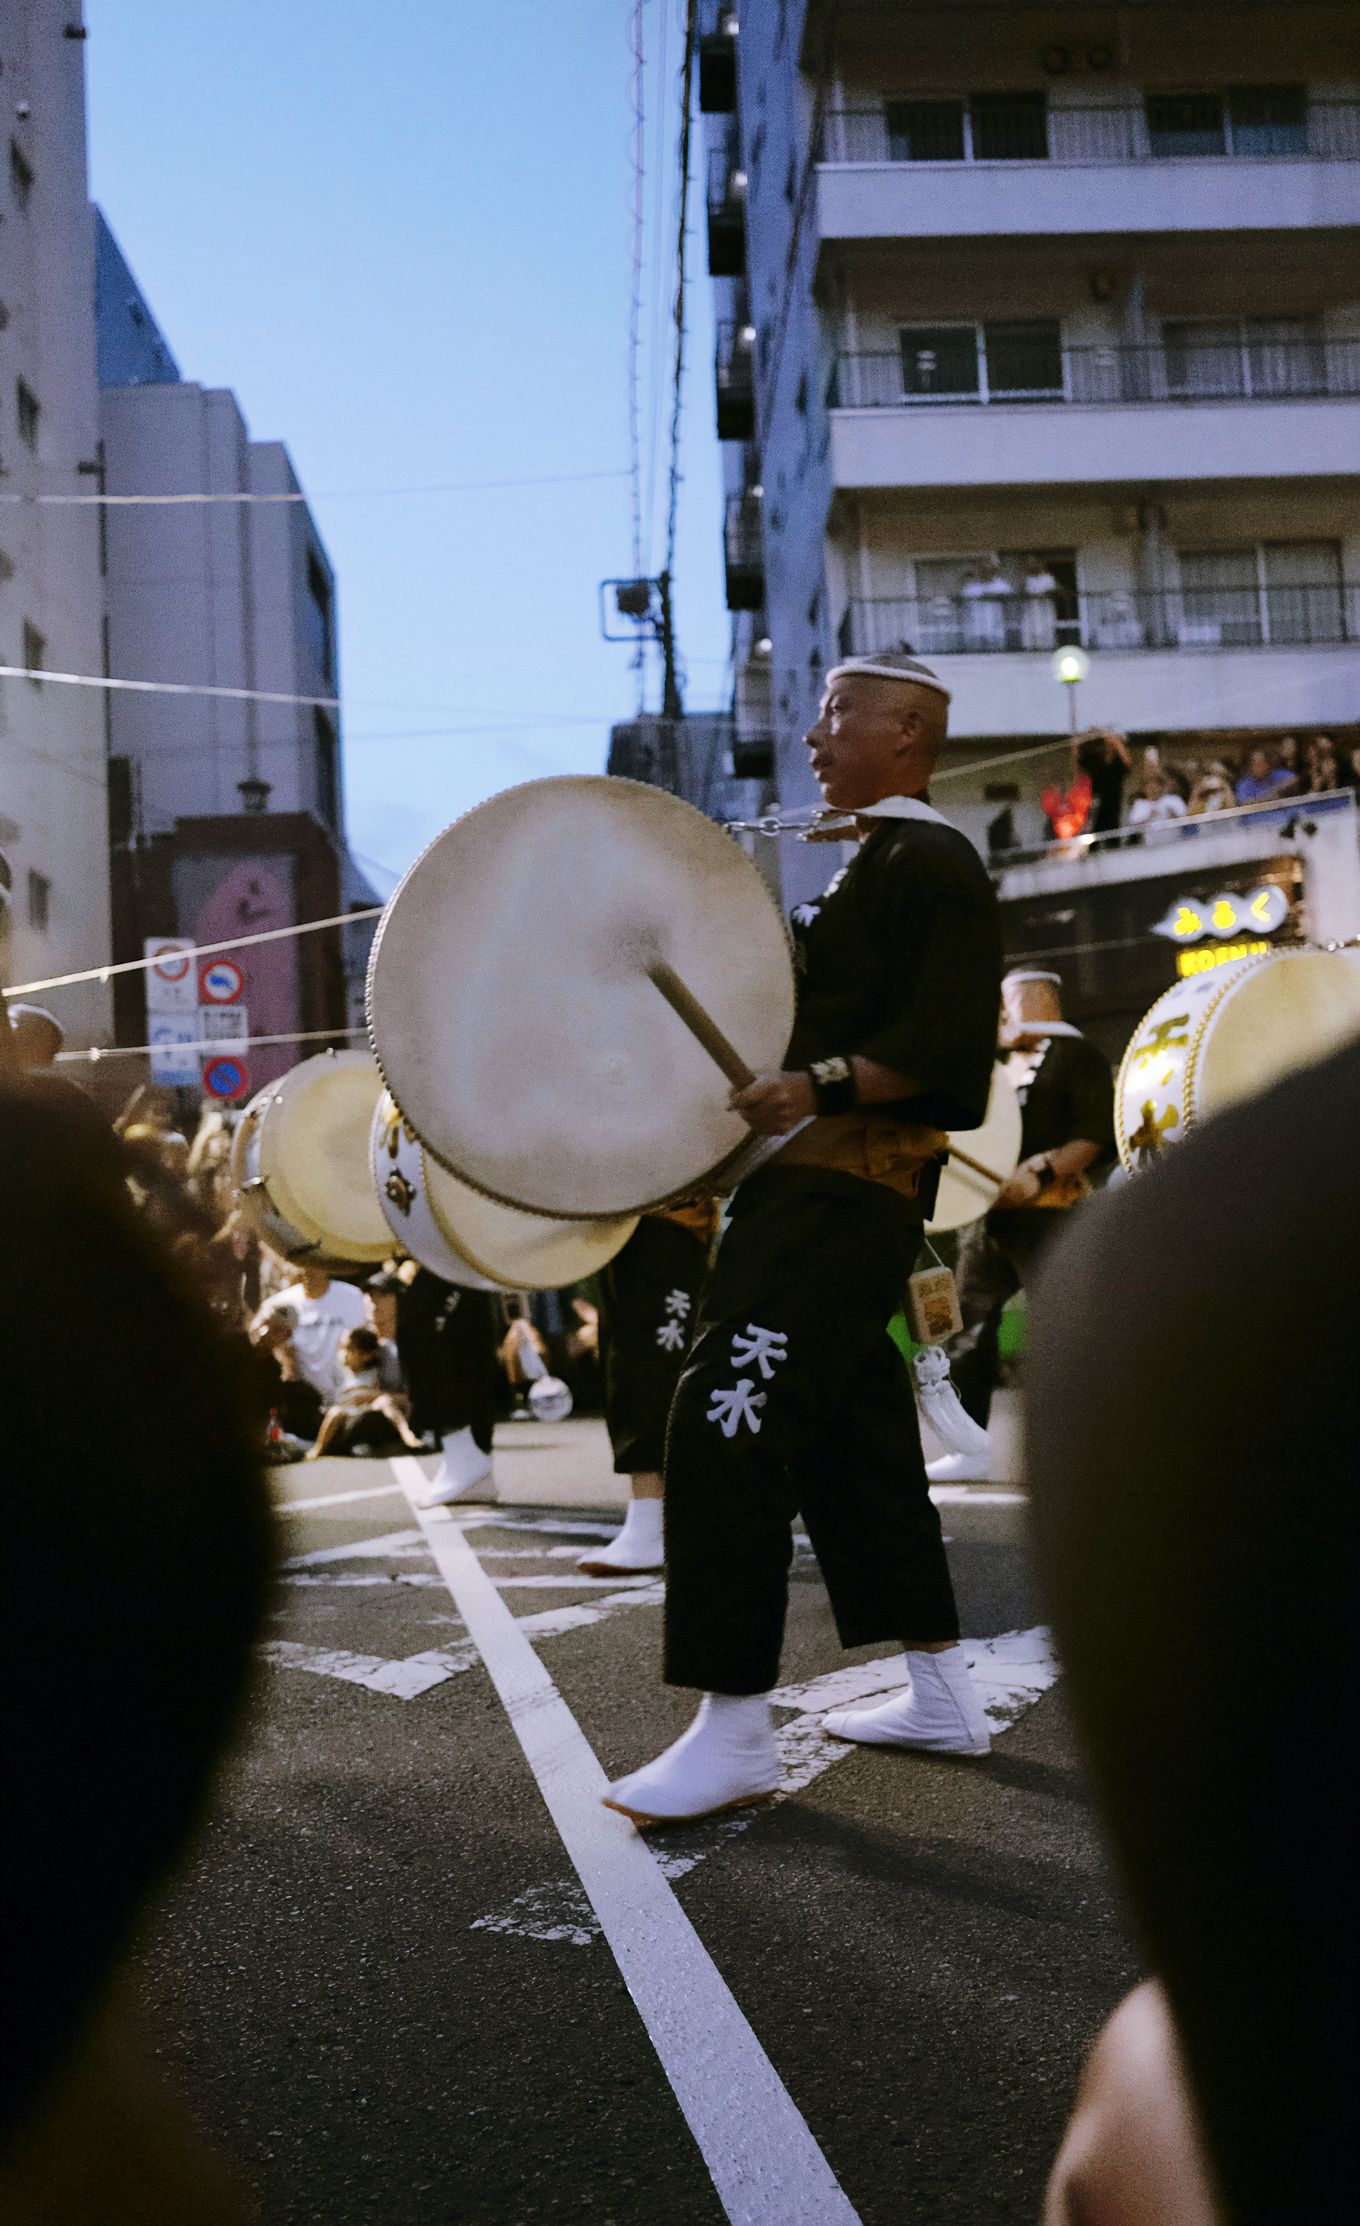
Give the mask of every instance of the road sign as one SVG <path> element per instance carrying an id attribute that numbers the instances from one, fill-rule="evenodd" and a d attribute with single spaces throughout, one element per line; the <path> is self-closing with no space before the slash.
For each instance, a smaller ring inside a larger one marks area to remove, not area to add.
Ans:
<path id="1" fill-rule="evenodd" d="M 211 1043 L 243 1042 L 248 1036 L 248 1011 L 243 1004 L 226 1006 L 203 1006 L 198 1009 L 199 1041 Z"/>
<path id="2" fill-rule="evenodd" d="M 195 1052 L 187 1048 L 198 1041 L 196 1009 L 186 1017 L 165 1015 L 152 1012 L 148 1017 L 148 1038 L 150 1045 L 150 1066 L 153 1080 L 165 1086 L 196 1086 L 200 1078 L 200 1060 Z"/>
<path id="3" fill-rule="evenodd" d="M 205 1092 L 212 1097 L 232 1101 L 240 1101 L 250 1092 L 249 1074 L 243 1058 L 231 1054 L 210 1057 L 203 1065 L 202 1082 Z"/>
<path id="4" fill-rule="evenodd" d="M 156 1013 L 193 1013 L 197 1008 L 199 996 L 192 942 L 182 938 L 153 937 L 144 940 L 144 956 L 153 962 L 145 972 L 147 1010 Z"/>
<path id="5" fill-rule="evenodd" d="M 230 958 L 219 957 L 202 962 L 199 972 L 199 1004 L 206 1006 L 229 1006 L 240 1002 L 244 992 L 244 973 L 240 965 Z"/>

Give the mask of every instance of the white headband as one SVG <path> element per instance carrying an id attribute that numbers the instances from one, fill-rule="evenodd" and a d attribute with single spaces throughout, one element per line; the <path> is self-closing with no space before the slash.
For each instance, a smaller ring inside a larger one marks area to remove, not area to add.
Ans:
<path id="1" fill-rule="evenodd" d="M 1045 983 L 1061 988 L 1062 984 L 1062 977 L 1053 971 L 1016 969 L 1008 972 L 1003 978 L 1003 987 L 1009 983 Z"/>
<path id="2" fill-rule="evenodd" d="M 952 700 L 951 692 L 929 668 L 904 655 L 898 662 L 888 662 L 891 652 L 880 658 L 866 657 L 844 661 L 829 670 L 825 677 L 825 685 L 829 686 L 839 679 L 860 674 L 884 678 L 928 688 L 941 695 L 947 703 Z"/>

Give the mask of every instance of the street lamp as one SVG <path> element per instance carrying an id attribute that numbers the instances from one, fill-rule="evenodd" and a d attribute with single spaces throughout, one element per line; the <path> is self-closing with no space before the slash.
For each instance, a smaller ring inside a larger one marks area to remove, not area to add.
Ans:
<path id="1" fill-rule="evenodd" d="M 1090 667 L 1090 660 L 1080 647 L 1067 646 L 1056 651 L 1050 663 L 1054 678 L 1068 690 L 1069 732 L 1074 738 L 1078 731 L 1077 691 L 1079 684 L 1087 677 Z"/>

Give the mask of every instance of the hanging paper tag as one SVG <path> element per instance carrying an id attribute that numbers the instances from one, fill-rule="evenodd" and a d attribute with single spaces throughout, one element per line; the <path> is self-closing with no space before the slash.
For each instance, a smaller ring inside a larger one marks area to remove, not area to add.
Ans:
<path id="1" fill-rule="evenodd" d="M 935 1267 L 918 1271 L 910 1277 L 908 1287 L 913 1335 L 918 1343 L 927 1346 L 941 1344 L 962 1331 L 963 1325 L 954 1275 L 948 1267 Z"/>

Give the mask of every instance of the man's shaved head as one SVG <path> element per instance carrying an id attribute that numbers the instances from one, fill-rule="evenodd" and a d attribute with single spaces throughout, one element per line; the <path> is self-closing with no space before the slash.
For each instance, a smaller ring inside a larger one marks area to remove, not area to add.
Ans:
<path id="1" fill-rule="evenodd" d="M 893 795 L 919 796 L 923 794 L 947 736 L 948 699 L 938 688 L 879 672 L 841 668 L 829 675 L 819 716 L 807 738 L 814 771 L 827 802 L 832 808 L 854 811 Z"/>

